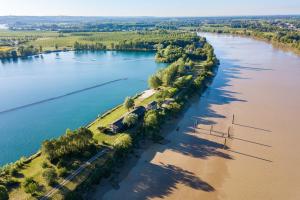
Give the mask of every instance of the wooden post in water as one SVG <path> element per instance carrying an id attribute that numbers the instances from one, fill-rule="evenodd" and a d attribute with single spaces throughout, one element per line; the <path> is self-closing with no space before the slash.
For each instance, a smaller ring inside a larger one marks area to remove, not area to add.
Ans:
<path id="1" fill-rule="evenodd" d="M 226 147 L 227 139 L 225 137 L 223 149 L 227 148 Z"/>
<path id="2" fill-rule="evenodd" d="M 228 128 L 227 137 L 230 138 L 230 127 L 231 129 L 230 125 Z"/>

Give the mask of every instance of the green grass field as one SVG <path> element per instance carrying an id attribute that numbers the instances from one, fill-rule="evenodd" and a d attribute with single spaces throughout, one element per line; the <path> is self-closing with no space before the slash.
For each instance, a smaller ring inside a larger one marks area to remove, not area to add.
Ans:
<path id="1" fill-rule="evenodd" d="M 0 39 L 24 40 L 28 41 L 22 45 L 32 45 L 37 48 L 42 47 L 43 51 L 50 50 L 54 50 L 57 44 L 59 50 L 65 49 L 70 50 L 73 48 L 75 42 L 78 42 L 82 44 L 86 44 L 101 43 L 109 47 L 113 43 L 115 44 L 122 41 L 126 41 L 143 40 L 147 41 L 160 42 L 165 40 L 185 38 L 188 33 L 177 32 L 179 33 L 171 32 L 143 32 L 141 33 L 133 31 L 131 32 L 94 32 L 62 33 L 47 31 L 16 31 L 0 30 Z"/>

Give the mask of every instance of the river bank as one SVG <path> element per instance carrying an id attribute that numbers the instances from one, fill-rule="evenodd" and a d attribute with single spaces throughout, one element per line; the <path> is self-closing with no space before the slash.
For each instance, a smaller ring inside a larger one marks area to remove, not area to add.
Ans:
<path id="1" fill-rule="evenodd" d="M 194 102 L 176 126 L 180 127 L 180 131 L 172 130 L 166 131 L 168 144 L 157 144 L 142 153 L 140 158 L 125 175 L 119 183 L 119 188 L 112 189 L 104 194 L 96 190 L 92 198 L 113 199 L 234 199 L 297 199 L 299 195 L 299 178 L 298 167 L 300 163 L 298 154 L 300 150 L 296 142 L 300 140 L 297 130 L 300 94 L 297 92 L 300 85 L 298 78 L 300 74 L 300 60 L 298 56 L 274 48 L 269 44 L 247 38 L 208 34 L 204 34 L 210 43 L 214 45 L 218 57 L 221 63 L 218 73 L 213 82 L 201 99 Z M 224 138 L 218 136 L 226 135 L 228 127 L 232 127 L 230 133 L 233 138 L 227 140 L 228 149 L 223 148 Z M 192 128 L 195 122 L 191 119 L 197 119 L 199 124 L 195 133 Z M 232 124 L 232 114 L 234 114 L 236 123 Z M 211 126 L 213 125 L 213 134 L 209 135 Z"/>
<path id="2" fill-rule="evenodd" d="M 239 32 L 235 31 L 230 33 L 215 33 L 210 31 L 204 30 L 200 30 L 201 32 L 206 33 L 210 33 L 223 35 L 232 36 L 234 35 L 235 36 L 249 38 L 264 42 L 271 44 L 275 47 L 281 50 L 283 50 L 287 52 L 292 52 L 298 55 L 300 55 L 300 50 L 294 47 L 293 47 L 289 44 L 278 42 L 279 41 L 270 40 L 266 38 L 261 37 L 251 34 L 246 34 L 243 32 Z"/>

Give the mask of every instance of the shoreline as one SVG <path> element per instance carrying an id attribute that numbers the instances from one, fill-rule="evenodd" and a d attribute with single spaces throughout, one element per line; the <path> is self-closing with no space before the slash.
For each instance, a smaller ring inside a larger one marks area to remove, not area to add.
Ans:
<path id="1" fill-rule="evenodd" d="M 134 52 L 150 52 L 154 53 L 157 51 L 154 49 L 100 49 L 96 50 L 84 49 L 77 49 L 79 50 L 71 49 L 65 49 L 63 50 L 48 50 L 34 54 L 26 56 L 18 56 L 14 57 L 0 58 L 0 61 L 3 62 L 8 62 L 13 61 L 19 59 L 26 59 L 38 57 L 49 54 L 53 53 L 70 52 L 84 52 L 89 51 L 93 52 L 98 51 L 114 51 L 127 52 L 125 51 Z"/>
<path id="2" fill-rule="evenodd" d="M 216 81 L 212 84 L 212 88 L 207 91 L 199 103 L 195 102 L 182 119 L 179 132 L 170 130 L 170 134 L 166 138 L 169 142 L 164 145 L 155 144 L 144 152 L 138 162 L 134 163 L 130 171 L 119 183 L 119 188 L 110 190 L 104 194 L 99 191 L 93 195 L 93 199 L 122 199 L 126 193 L 128 199 L 228 199 L 232 200 L 249 199 L 297 199 L 299 195 L 299 175 L 297 167 L 300 162 L 298 154 L 299 150 L 297 129 L 297 119 L 300 109 L 297 103 L 300 99 L 300 94 L 294 92 L 300 83 L 297 75 L 299 71 L 299 58 L 279 50 L 264 52 L 270 47 L 266 44 L 262 45 L 256 43 L 248 49 L 243 48 L 249 41 L 242 39 L 235 42 L 240 49 L 241 56 L 236 56 L 239 49 L 230 49 L 220 56 L 222 64 Z M 232 138 L 225 143 L 228 148 L 223 148 L 224 138 L 220 137 L 223 133 L 227 134 L 228 126 L 232 126 Z M 196 116 L 200 122 L 195 133 L 190 128 L 194 125 L 189 119 Z M 226 49 L 227 37 L 217 39 L 216 44 Z M 290 105 L 286 105 L 286 97 L 290 98 Z M 235 114 L 235 123 L 232 125 L 232 114 Z M 210 134 L 210 126 L 213 125 L 214 134 Z M 252 56 L 249 51 L 259 53 Z M 286 80 L 292 80 L 286 84 L 281 84 Z M 287 66 L 286 60 L 291 61 Z M 262 47 L 258 51 L 257 46 Z M 237 57 L 241 59 L 232 60 Z M 279 89 L 283 93 L 278 93 Z"/>
<path id="3" fill-rule="evenodd" d="M 123 105 L 124 104 L 120 104 L 108 110 L 103 112 L 104 113 L 100 113 L 98 117 L 97 117 L 91 121 L 82 126 L 83 127 L 89 128 L 90 127 L 100 119 L 101 119 L 108 115 L 112 112 L 114 111 Z M 39 150 L 35 153 L 33 153 L 27 157 L 26 157 L 24 162 L 26 163 L 30 162 L 34 159 L 40 156 L 41 154 L 41 150 Z M 135 95 L 136 99 L 138 97 L 148 90 L 149 89 L 145 89 L 145 90 Z M 1 166 L 0 167 L 2 167 L 6 165 L 12 164 L 20 160 L 21 159 L 15 160 L 17 161 L 7 163 Z M 0 112 L 1 115 L 3 113 L 1 112 Z"/>
<path id="4" fill-rule="evenodd" d="M 155 142 L 145 139 L 139 142 L 138 148 L 134 148 L 132 153 L 129 154 L 127 160 L 120 166 L 116 167 L 116 168 L 110 177 L 101 181 L 100 184 L 91 186 L 92 187 L 90 190 L 83 194 L 84 198 L 95 200 L 102 199 L 105 194 L 118 189 L 120 187 L 119 184 L 126 179 L 130 173 L 132 169 L 134 169 L 139 162 L 143 162 L 142 159 L 147 162 L 154 158 L 154 155 L 150 156 L 146 155 L 147 151 L 151 151 L 153 155 L 154 154 L 158 153 L 160 148 L 166 145 L 171 142 L 170 137 L 175 133 L 181 130 L 184 127 L 174 126 L 180 122 L 185 119 L 185 115 L 192 109 L 192 105 L 196 102 L 200 103 L 202 96 L 206 91 L 211 83 L 213 82 L 214 78 L 217 74 L 219 63 L 215 63 L 215 64 L 212 70 L 215 75 L 208 77 L 204 81 L 204 86 L 197 91 L 189 100 L 187 100 L 183 109 L 178 115 L 171 119 L 167 120 L 161 129 L 161 134 L 163 137 L 163 141 Z M 148 159 L 144 159 L 143 156 L 146 157 Z"/>
<path id="5" fill-rule="evenodd" d="M 185 114 L 190 107 L 191 102 L 189 101 L 183 111 L 174 119 L 168 120 L 162 129 L 162 135 L 164 139 L 158 143 L 148 140 L 143 140 L 139 142 L 139 147 L 134 149 L 134 151 L 128 155 L 127 161 L 121 166 L 116 168 L 112 176 L 107 179 L 102 180 L 99 185 L 92 186 L 91 191 L 87 191 L 83 196 L 88 199 L 92 199 L 94 200 L 98 199 L 102 199 L 105 194 L 118 188 L 120 183 L 128 176 L 130 172 L 137 164 L 141 159 L 146 152 L 147 151 L 151 150 L 155 152 L 159 152 L 157 150 L 159 146 L 168 144 L 170 141 L 165 138 L 171 136 L 176 127 L 172 124 L 177 123 L 183 119 Z M 195 98 L 200 98 L 197 94 L 191 101 L 195 100 Z M 96 194 L 98 198 L 93 198 Z M 144 161 L 146 162 L 150 160 L 149 159 Z M 118 186 L 113 186 L 115 184 Z"/>
<path id="6" fill-rule="evenodd" d="M 268 39 L 255 36 L 251 35 L 248 35 L 240 33 L 219 33 L 210 31 L 206 31 L 202 30 L 196 33 L 209 33 L 219 35 L 236 36 L 241 37 L 248 38 L 264 42 L 273 45 L 271 46 L 277 49 L 282 50 L 286 52 L 291 52 L 299 56 L 300 54 L 300 50 L 297 49 L 293 47 L 289 46 L 289 44 L 286 44 L 275 41 L 269 40 Z"/>
<path id="7" fill-rule="evenodd" d="M 193 96 L 195 91 L 202 91 L 202 90 L 207 82 L 213 74 L 212 71 L 214 67 L 218 65 L 218 61 L 214 53 L 213 47 L 209 43 L 205 53 L 211 53 L 213 56 L 207 59 L 203 60 L 200 59 L 195 61 L 195 69 L 185 67 L 184 63 L 180 65 L 185 68 L 185 74 L 180 74 L 176 78 L 180 81 L 186 81 L 181 87 L 168 84 L 161 86 L 160 91 L 169 92 L 167 88 L 172 86 L 179 90 L 176 94 L 172 94 L 171 97 L 178 102 L 174 102 L 174 106 L 171 102 L 170 104 L 166 104 L 170 106 L 162 109 L 161 112 L 170 112 L 162 119 L 167 121 L 171 118 L 173 118 L 171 113 L 175 113 L 178 112 L 184 108 L 183 114 L 180 112 L 181 117 L 183 117 L 185 111 L 189 104 L 185 99 L 189 96 Z M 94 120 L 86 126 L 94 135 L 95 142 L 98 141 L 98 144 L 102 144 L 106 145 L 108 144 L 113 145 L 115 141 L 114 136 L 109 137 L 99 130 L 97 126 L 100 124 L 107 127 L 112 121 L 120 115 L 128 112 L 127 110 L 125 113 L 125 108 L 120 108 L 120 104 L 110 110 L 106 111 L 99 118 L 99 116 Z M 139 97 L 144 94 L 143 98 L 139 102 L 138 100 L 136 105 L 144 106 L 148 106 L 149 102 L 156 98 L 153 91 L 151 93 L 149 90 L 145 90 L 140 93 L 134 96 L 133 99 L 137 99 Z M 83 183 L 78 183 L 75 188 L 80 188 L 81 185 L 87 184 L 90 180 L 90 175 L 88 175 L 84 178 L 86 178 L 87 182 L 82 184 Z M 205 69 L 200 72 L 196 70 L 199 67 Z M 195 39 L 197 37 L 200 42 L 201 38 L 195 35 L 194 34 Z M 105 117 L 111 114 L 112 113 L 110 117 Z M 165 73 L 169 73 L 169 71 L 165 71 Z M 181 78 L 185 75 L 185 79 Z M 131 137 L 134 137 L 134 132 L 133 134 Z M 193 76 L 189 74 L 191 72 Z M 122 133 L 118 133 L 117 136 Z M 175 60 L 174 63 L 178 61 Z M 166 98 L 165 96 L 163 100 Z"/>

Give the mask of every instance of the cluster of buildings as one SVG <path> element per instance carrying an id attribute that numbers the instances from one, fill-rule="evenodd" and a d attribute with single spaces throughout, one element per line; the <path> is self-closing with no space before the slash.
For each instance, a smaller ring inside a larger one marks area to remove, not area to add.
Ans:
<path id="1" fill-rule="evenodd" d="M 130 114 L 134 114 L 138 116 L 138 119 L 142 119 L 147 111 L 152 110 L 157 110 L 158 108 L 158 104 L 156 101 L 151 101 L 146 107 L 142 106 L 138 106 L 136 107 L 131 111 L 126 114 L 126 115 Z M 110 128 L 113 133 L 118 133 L 127 130 L 129 127 L 125 124 L 123 122 L 125 116 L 123 116 L 117 120 L 111 124 L 110 123 Z M 163 102 L 162 107 L 164 107 L 168 105 L 173 102 L 174 102 L 174 99 L 168 99 Z"/>

